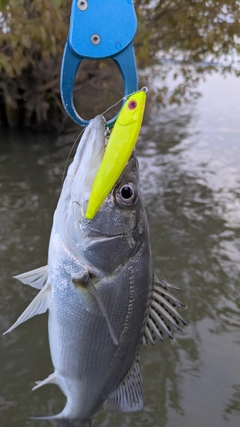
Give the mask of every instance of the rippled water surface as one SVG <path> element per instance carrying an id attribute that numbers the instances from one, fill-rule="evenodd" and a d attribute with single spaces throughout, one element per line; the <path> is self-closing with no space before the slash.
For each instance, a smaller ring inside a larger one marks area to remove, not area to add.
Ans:
<path id="1" fill-rule="evenodd" d="M 146 348 L 141 353 L 141 367 L 146 404 L 143 412 L 132 414 L 118 414 L 101 411 L 94 417 L 94 427 L 144 427 L 148 426 L 167 427 L 240 426 L 240 160 L 240 80 L 231 77 L 225 80 L 216 75 L 211 77 L 200 87 L 204 95 L 195 104 L 163 111 L 154 106 L 149 108 L 137 147 L 140 169 L 142 192 L 149 219 L 155 270 L 158 276 L 182 287 L 181 299 L 187 306 L 182 312 L 189 325 L 182 334 L 175 334 L 176 340 L 157 344 L 156 348 Z M 0 236 L 1 293 L 0 328 L 2 332 L 8 328 L 36 294 L 35 290 L 12 279 L 13 275 L 46 264 L 48 243 L 53 214 L 60 191 L 64 167 L 73 140 L 71 136 L 38 135 L 0 130 Z M 0 398 L 1 426 L 15 427 L 32 426 L 47 427 L 58 423 L 29 420 L 28 414 L 45 415 L 59 412 L 64 404 L 64 398 L 56 386 L 50 385 L 31 393 L 35 380 L 43 379 L 52 371 L 47 334 L 47 315 L 41 315 L 30 320 L 0 340 L 1 381 Z"/>

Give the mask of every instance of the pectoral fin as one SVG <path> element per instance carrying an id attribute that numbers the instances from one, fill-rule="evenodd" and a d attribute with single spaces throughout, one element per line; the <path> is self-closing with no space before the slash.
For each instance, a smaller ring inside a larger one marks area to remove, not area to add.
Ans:
<path id="1" fill-rule="evenodd" d="M 104 404 L 104 409 L 109 410 L 123 412 L 131 412 L 138 411 L 142 410 L 144 406 L 141 375 L 137 358 L 134 362 L 132 366 L 120 384 L 108 398 Z"/>
<path id="2" fill-rule="evenodd" d="M 146 346 L 149 341 L 154 345 L 156 340 L 159 339 L 163 341 L 165 337 L 173 338 L 172 332 L 175 329 L 182 331 L 181 326 L 186 325 L 187 324 L 177 311 L 175 307 L 184 307 L 184 305 L 173 295 L 168 291 L 169 288 L 178 289 L 170 285 L 154 276 L 154 282 L 153 289 L 148 317 L 144 334 L 143 340 L 143 344 Z"/>
<path id="3" fill-rule="evenodd" d="M 118 344 L 118 340 L 116 336 L 115 332 L 108 315 L 107 311 L 99 293 L 89 275 L 89 272 L 88 272 L 84 274 L 79 278 L 73 278 L 72 281 L 75 287 L 79 288 L 79 289 L 88 287 L 92 295 L 93 295 L 98 306 L 100 311 L 105 319 L 109 330 L 109 332 L 114 344 L 117 346 Z"/>
<path id="4" fill-rule="evenodd" d="M 26 272 L 13 277 L 21 281 L 22 283 L 27 284 L 37 289 L 42 289 L 46 283 L 47 282 L 48 274 L 48 267 L 47 265 L 42 267 Z"/>
<path id="5" fill-rule="evenodd" d="M 4 334 L 5 334 L 10 332 L 20 324 L 34 316 L 46 312 L 50 305 L 51 297 L 50 284 L 46 283 L 42 290 L 40 291 L 34 299 L 25 310 L 22 314 L 17 320 Z"/>
<path id="6" fill-rule="evenodd" d="M 117 346 L 118 344 L 118 340 L 116 336 L 115 332 L 112 326 L 109 318 L 105 307 L 98 292 L 93 283 L 91 280 L 90 278 L 88 283 L 93 294 L 98 304 L 99 308 L 106 320 L 107 325 L 109 330 L 109 332 L 115 345 Z"/>

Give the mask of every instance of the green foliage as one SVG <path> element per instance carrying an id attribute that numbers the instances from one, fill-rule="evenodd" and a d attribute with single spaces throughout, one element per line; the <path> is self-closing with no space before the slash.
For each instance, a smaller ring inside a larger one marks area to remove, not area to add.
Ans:
<path id="1" fill-rule="evenodd" d="M 156 63 L 165 64 L 159 68 L 151 68 L 162 83 L 157 94 L 157 101 L 161 104 L 167 102 L 180 102 L 187 97 L 195 96 L 199 79 L 214 68 L 203 63 L 207 60 L 215 63 L 215 67 L 222 72 L 240 72 L 236 64 L 240 49 L 240 1 L 236 0 L 136 0 L 135 4 L 139 25 L 135 43 L 138 66 L 143 67 Z M 62 54 L 69 27 L 71 0 L 0 0 L 0 121 L 11 126 L 20 126 L 41 128 L 44 124 L 63 129 L 66 117 L 61 105 L 59 91 L 59 79 Z M 81 66 L 81 75 L 76 82 L 84 82 L 97 73 L 104 74 L 106 70 L 102 63 L 93 62 L 90 72 Z M 170 71 L 178 84 L 171 93 L 165 80 Z M 227 57 L 227 64 L 218 68 L 217 62 Z M 148 80 L 152 78 L 148 72 Z"/>
<path id="2" fill-rule="evenodd" d="M 159 103 L 172 102 L 179 103 L 196 95 L 196 90 L 199 80 L 214 69 L 222 73 L 234 72 L 236 76 L 240 74 L 239 60 L 240 44 L 240 1 L 232 0 L 162 0 L 158 1 L 142 0 L 137 0 L 136 3 L 140 25 L 137 39 L 138 47 L 138 58 L 145 66 L 152 60 L 165 64 L 159 76 L 163 83 L 158 94 Z M 164 82 L 170 71 L 176 80 L 181 81 L 171 93 Z"/>
<path id="3" fill-rule="evenodd" d="M 0 0 L 0 9 L 1 11 L 5 9 L 7 5 L 7 0 Z"/>
<path id="4" fill-rule="evenodd" d="M 59 98 L 59 77 L 62 53 L 68 30 L 69 9 L 70 1 L 32 0 L 9 0 L 2 12 L 0 18 L 0 89 L 2 109 L 1 116 L 5 115 L 5 119 L 10 126 L 22 124 L 26 127 L 49 123 L 55 118 L 61 120 L 63 113 Z M 5 111 L 2 110 L 5 105 Z"/>
<path id="5" fill-rule="evenodd" d="M 153 6 L 146 8 L 149 1 L 138 1 L 140 10 L 144 20 L 150 42 L 149 46 L 151 55 L 158 50 L 171 53 L 171 56 L 180 51 L 184 52 L 184 58 L 195 62 L 202 61 L 209 55 L 214 59 L 230 53 L 233 48 L 239 50 L 240 45 L 239 41 L 240 19 L 240 1 L 232 0 L 162 0 L 158 2 L 153 2 Z"/>

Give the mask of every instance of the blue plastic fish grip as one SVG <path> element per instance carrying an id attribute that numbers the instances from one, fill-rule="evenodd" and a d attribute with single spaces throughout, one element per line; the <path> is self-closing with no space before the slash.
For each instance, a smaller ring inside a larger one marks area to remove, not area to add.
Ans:
<path id="1" fill-rule="evenodd" d="M 103 59 L 111 57 L 114 60 L 120 71 L 124 82 L 124 95 L 127 95 L 138 90 L 137 71 L 133 46 L 132 42 L 136 32 L 137 26 L 137 20 L 132 0 L 90 0 L 86 1 L 74 0 L 72 4 L 72 8 L 69 33 L 66 43 L 63 55 L 60 82 L 61 97 L 65 110 L 76 123 L 82 126 L 87 126 L 90 122 L 81 118 L 75 108 L 73 98 L 73 92 L 75 77 L 80 64 L 83 59 Z M 117 115 L 106 123 L 108 126 L 112 126 L 117 118 Z"/>

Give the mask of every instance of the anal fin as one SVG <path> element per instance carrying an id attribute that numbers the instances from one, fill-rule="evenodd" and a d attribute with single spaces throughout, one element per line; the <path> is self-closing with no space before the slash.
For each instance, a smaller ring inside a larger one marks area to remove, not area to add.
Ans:
<path id="1" fill-rule="evenodd" d="M 104 409 L 107 410 L 123 412 L 130 412 L 139 411 L 143 409 L 144 405 L 143 399 L 142 382 L 141 375 L 138 362 L 138 357 L 136 359 L 131 367 L 117 388 L 113 391 L 104 404 Z"/>
<path id="2" fill-rule="evenodd" d="M 55 373 L 50 374 L 45 380 L 40 381 L 36 381 L 36 385 L 32 388 L 32 392 L 33 391 L 47 384 L 55 384 L 59 385 Z"/>
<path id="3" fill-rule="evenodd" d="M 51 299 L 51 294 L 50 285 L 51 284 L 47 283 L 46 284 L 29 305 L 24 311 L 14 324 L 5 332 L 4 331 L 4 335 L 10 332 L 19 325 L 25 321 L 36 315 L 44 313 L 49 308 Z"/>

